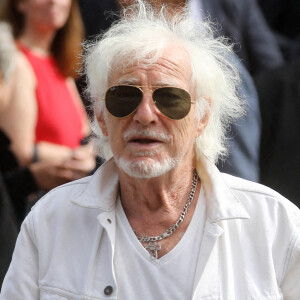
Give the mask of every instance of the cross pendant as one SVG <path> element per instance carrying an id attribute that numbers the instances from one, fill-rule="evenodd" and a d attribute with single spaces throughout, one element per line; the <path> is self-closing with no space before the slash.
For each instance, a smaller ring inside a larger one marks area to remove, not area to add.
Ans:
<path id="1" fill-rule="evenodd" d="M 158 257 L 158 251 L 161 250 L 161 245 L 156 243 L 156 241 L 150 241 L 146 247 L 145 247 L 148 252 L 150 253 L 151 257 L 155 258 L 156 260 Z"/>

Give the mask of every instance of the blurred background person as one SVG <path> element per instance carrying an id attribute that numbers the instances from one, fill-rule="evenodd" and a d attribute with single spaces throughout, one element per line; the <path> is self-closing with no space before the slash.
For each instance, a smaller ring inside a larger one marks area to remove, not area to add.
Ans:
<path id="1" fill-rule="evenodd" d="M 300 178 L 299 174 L 300 164 L 300 138 L 299 134 L 300 130 L 300 57 L 299 59 L 288 63 L 280 68 L 259 74 L 255 79 L 260 101 L 260 106 L 262 118 L 262 130 L 260 154 L 260 182 L 276 189 L 280 193 L 289 199 L 300 208 L 300 201 L 299 197 L 300 191 Z"/>
<path id="2" fill-rule="evenodd" d="M 219 36 L 224 36 L 229 38 L 230 42 L 234 43 L 234 51 L 239 56 L 243 63 L 252 75 L 258 74 L 260 72 L 267 69 L 273 69 L 283 64 L 284 61 L 279 46 L 268 25 L 258 5 L 256 0 L 219 0 L 215 1 L 207 0 L 189 0 L 189 5 L 192 15 L 196 18 L 202 17 L 203 18 L 209 17 L 210 20 L 219 24 L 216 34 Z"/>
<path id="3" fill-rule="evenodd" d="M 1 243 L 0 252 L 0 284 L 9 264 L 19 226 L 25 216 L 27 204 L 27 197 L 32 193 L 41 190 L 47 191 L 59 185 L 82 177 L 77 167 L 76 161 L 72 160 L 62 163 L 49 160 L 30 163 L 26 168 L 19 165 L 16 157 L 10 148 L 10 138 L 0 128 L 0 239 Z M 9 103 L 13 85 L 14 74 L 17 72 L 19 61 L 15 44 L 8 24 L 0 22 L 0 113 L 5 110 Z"/>
<path id="4" fill-rule="evenodd" d="M 95 158 L 91 145 L 81 145 L 82 139 L 90 133 L 86 114 L 71 76 L 75 76 L 79 63 L 80 45 L 83 31 L 76 0 L 53 1 L 49 0 L 25 0 L 13 1 L 3 1 L 1 9 L 1 18 L 6 20 L 11 26 L 17 48 L 15 69 L 10 79 L 10 92 L 6 99 L 7 103 L 0 113 L 0 128 L 2 132 L 1 155 L 8 158 L 2 160 L 2 170 L 7 171 L 5 182 L 13 202 L 16 201 L 18 220 L 22 220 L 26 203 L 20 195 L 24 196 L 30 192 L 39 189 L 46 191 L 65 182 L 83 177 L 89 174 L 95 168 Z M 25 167 L 24 171 L 28 176 L 21 175 L 17 180 L 15 173 L 17 166 Z M 16 189 L 14 184 L 19 184 L 21 189 Z M 13 174 L 9 175 L 7 170 L 12 170 Z M 29 169 L 33 176 L 28 175 Z M 20 184 L 26 178 L 26 183 Z"/>
<path id="5" fill-rule="evenodd" d="M 178 6 L 183 7 L 187 1 L 190 12 L 192 18 L 197 19 L 208 19 L 219 25 L 215 33 L 218 36 L 226 36 L 234 45 L 234 51 L 241 59 L 243 63 L 252 75 L 257 74 L 266 69 L 272 69 L 278 67 L 284 62 L 283 57 L 278 44 L 269 27 L 258 5 L 256 0 L 217 0 L 213 1 L 209 0 L 151 0 L 147 1 L 159 7 L 163 4 L 172 4 L 173 7 Z M 133 2 L 131 0 L 117 0 L 121 6 L 126 6 Z"/>
<path id="6" fill-rule="evenodd" d="M 233 123 L 228 130 L 227 134 L 228 142 L 228 148 L 229 152 L 226 158 L 217 162 L 217 166 L 221 172 L 226 173 L 256 182 L 260 182 L 260 151 L 261 129 L 262 123 L 258 95 L 255 85 L 251 76 L 245 67 L 237 56 L 233 56 L 231 60 L 238 70 L 241 80 L 238 86 L 238 93 L 240 98 L 244 100 L 245 108 L 245 114 Z"/>
<path id="7" fill-rule="evenodd" d="M 84 25 L 85 31 L 85 37 L 88 39 L 92 39 L 102 32 L 110 27 L 114 19 L 118 19 L 118 12 L 119 8 L 117 0 L 79 0 L 79 5 Z M 115 15 L 113 16 L 112 11 Z"/>
<path id="8" fill-rule="evenodd" d="M 12 206 L 10 199 L 6 190 L 2 175 L 2 171 L 0 167 L 0 240 L 1 244 L 0 251 L 0 287 L 2 282 L 8 268 L 15 243 L 18 231 Z M 0 111 L 5 106 L 7 97 L 6 96 L 9 92 L 9 77 L 14 67 L 14 58 L 16 51 L 7 25 L 0 22 Z M 0 155 L 0 161 L 4 158 Z"/>
<path id="9" fill-rule="evenodd" d="M 84 24 L 85 40 L 92 40 L 109 28 L 114 21 L 119 19 L 119 8 L 117 0 L 78 0 L 80 10 L 82 18 Z M 93 113 L 90 109 L 90 100 L 85 92 L 86 88 L 86 78 L 83 74 L 76 82 L 80 93 L 88 113 L 92 117 Z"/>
<path id="10" fill-rule="evenodd" d="M 287 62 L 299 59 L 300 55 L 300 0 L 260 0 L 258 1 L 266 20 L 275 36 L 282 51 L 284 57 Z"/>
<path id="11" fill-rule="evenodd" d="M 3 0 L 0 13 L 0 17 L 11 25 L 18 49 L 18 58 L 19 62 L 13 79 L 12 92 L 7 106 L 0 115 L 0 128 L 11 138 L 11 147 L 21 165 L 26 166 L 34 161 L 49 161 L 64 162 L 72 160 L 77 162 L 78 175 L 85 176 L 95 167 L 94 154 L 90 145 L 81 146 L 82 140 L 90 134 L 86 113 L 74 83 L 73 77 L 77 75 L 76 71 L 80 65 L 81 44 L 83 35 L 83 28 L 76 0 Z"/>
<path id="12" fill-rule="evenodd" d="M 299 118 L 300 110 L 300 12 L 300 2 L 297 0 L 263 0 L 258 0 L 267 21 L 280 46 L 283 55 L 286 61 L 284 65 L 272 70 L 266 70 L 255 77 L 255 83 L 259 94 L 262 119 L 262 130 L 260 155 L 261 183 L 262 183 L 274 188 L 286 197 L 288 197 L 300 208 L 299 192 L 300 194 L 300 178 L 298 173 L 300 168 L 300 136 L 299 138 L 300 124 Z"/>

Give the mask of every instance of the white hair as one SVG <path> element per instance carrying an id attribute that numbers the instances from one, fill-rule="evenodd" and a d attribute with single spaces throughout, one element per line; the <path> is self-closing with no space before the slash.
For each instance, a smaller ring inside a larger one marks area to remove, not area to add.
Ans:
<path id="1" fill-rule="evenodd" d="M 203 154 L 213 161 L 227 154 L 225 134 L 231 122 L 243 114 L 243 105 L 237 94 L 237 86 L 240 81 L 238 72 L 229 59 L 232 54 L 232 47 L 226 44 L 226 40 L 221 38 L 215 39 L 212 25 L 208 22 L 194 20 L 188 17 L 187 8 L 182 13 L 170 15 L 166 5 L 157 10 L 153 9 L 150 4 L 142 0 L 136 0 L 134 4 L 122 10 L 121 20 L 117 22 L 95 42 L 86 45 L 85 70 L 87 77 L 88 85 L 87 90 L 95 106 L 96 115 L 103 111 L 104 105 L 103 97 L 108 87 L 108 78 L 116 68 L 120 69 L 141 60 L 145 61 L 149 64 L 153 64 L 162 54 L 164 49 L 174 41 L 186 50 L 190 57 L 192 76 L 192 81 L 196 96 L 196 119 L 201 120 L 208 108 L 210 112 L 210 116 L 206 127 L 201 136 L 195 140 L 195 150 L 197 154 Z M 108 140 L 102 133 L 95 116 L 92 122 L 92 129 L 97 138 L 98 153 L 106 159 L 112 155 Z"/>

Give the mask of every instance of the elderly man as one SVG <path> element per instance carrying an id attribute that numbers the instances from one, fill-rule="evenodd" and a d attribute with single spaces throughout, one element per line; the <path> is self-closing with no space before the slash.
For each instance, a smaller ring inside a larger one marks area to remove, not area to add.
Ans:
<path id="1" fill-rule="evenodd" d="M 37 203 L 24 222 L 19 236 L 11 265 L 4 282 L 1 299 L 131 299 L 296 299 L 300 298 L 300 243 L 299 239 L 300 213 L 295 206 L 275 192 L 263 186 L 220 173 L 212 162 L 225 153 L 224 140 L 227 123 L 242 112 L 240 101 L 236 96 L 237 72 L 226 59 L 230 49 L 213 38 L 211 29 L 203 23 L 197 24 L 181 15 L 170 19 L 163 10 L 156 12 L 143 2 L 138 0 L 136 5 L 126 10 L 121 21 L 113 25 L 100 41 L 90 47 L 86 62 L 90 93 L 95 102 L 94 131 L 97 135 L 102 155 L 112 156 L 92 177 L 79 180 L 54 190 Z"/>

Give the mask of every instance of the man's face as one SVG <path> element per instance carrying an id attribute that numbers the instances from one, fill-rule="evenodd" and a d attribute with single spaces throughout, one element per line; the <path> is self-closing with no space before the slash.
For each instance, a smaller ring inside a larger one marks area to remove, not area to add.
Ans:
<path id="1" fill-rule="evenodd" d="M 193 151 L 193 144 L 196 137 L 200 134 L 204 127 L 204 121 L 199 123 L 194 117 L 195 111 L 195 104 L 191 104 L 191 109 L 189 113 L 185 118 L 178 120 L 172 120 L 163 115 L 157 108 L 154 103 L 152 97 L 152 86 L 171 86 L 184 89 L 189 92 L 193 101 L 195 101 L 191 80 L 190 60 L 188 55 L 183 48 L 178 48 L 178 45 L 171 45 L 164 52 L 161 58 L 154 64 L 147 67 L 142 63 L 136 64 L 127 68 L 115 71 L 110 76 L 108 86 L 123 84 L 143 86 L 143 99 L 137 110 L 132 114 L 127 117 L 120 119 L 113 116 L 105 110 L 105 115 L 98 116 L 99 123 L 104 134 L 108 136 L 113 154 L 119 168 L 132 177 L 147 178 L 156 177 L 161 175 L 176 167 L 192 167 Z"/>

